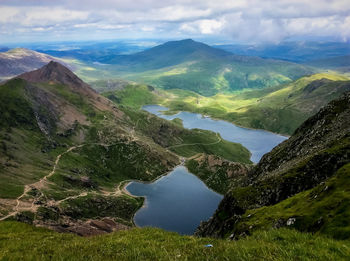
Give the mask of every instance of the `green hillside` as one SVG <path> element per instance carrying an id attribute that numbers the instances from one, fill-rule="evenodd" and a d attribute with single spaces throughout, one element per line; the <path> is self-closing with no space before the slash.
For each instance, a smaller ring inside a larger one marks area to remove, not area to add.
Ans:
<path id="1" fill-rule="evenodd" d="M 337 241 L 328 238 L 286 229 L 273 230 L 266 232 L 259 232 L 252 236 L 238 241 L 231 241 L 209 238 L 198 238 L 191 236 L 184 236 L 154 228 L 136 228 L 106 235 L 84 238 L 74 235 L 54 232 L 41 228 L 36 228 L 25 224 L 10 222 L 0 222 L 0 259 L 7 260 L 250 260 L 346 260 L 350 254 L 349 241 Z M 211 243 L 214 247 L 204 247 Z"/>
<path id="2" fill-rule="evenodd" d="M 230 92 L 247 88 L 263 88 L 289 82 L 303 76 L 314 72 L 311 68 L 301 65 L 284 61 L 264 59 L 257 57 L 235 55 L 226 51 L 211 47 L 202 43 L 189 39 L 185 40 L 168 42 L 144 51 L 135 54 L 110 56 L 101 58 L 101 62 L 109 65 L 101 68 L 92 64 L 86 64 L 79 62 L 75 62 L 78 68 L 77 72 L 82 78 L 91 82 L 98 79 L 110 79 L 121 78 L 151 85 L 164 89 L 181 89 L 193 91 L 205 96 L 209 96 L 221 92 Z"/>
<path id="3" fill-rule="evenodd" d="M 184 129 L 179 121 L 169 122 L 127 106 L 115 106 L 113 102 L 98 94 L 86 84 L 65 67 L 54 61 L 38 70 L 24 74 L 0 86 L 0 220 L 12 219 L 47 227 L 60 231 L 71 232 L 83 235 L 104 233 L 106 225 L 112 231 L 116 229 L 124 229 L 133 225 L 132 216 L 142 205 L 144 199 L 132 197 L 122 190 L 127 180 L 138 180 L 151 181 L 170 171 L 180 163 L 180 156 L 189 157 L 199 153 L 217 154 L 226 159 L 250 163 L 248 150 L 239 144 L 227 142 L 213 132 Z"/>

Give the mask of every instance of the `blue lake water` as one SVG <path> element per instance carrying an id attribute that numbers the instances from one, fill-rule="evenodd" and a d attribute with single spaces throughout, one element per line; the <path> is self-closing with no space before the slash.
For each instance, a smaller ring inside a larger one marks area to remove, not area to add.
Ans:
<path id="1" fill-rule="evenodd" d="M 147 105 L 143 106 L 143 110 L 147 111 L 160 117 L 169 120 L 176 118 L 180 118 L 183 122 L 184 127 L 190 129 L 196 128 L 218 132 L 221 136 L 225 140 L 242 144 L 245 147 L 251 152 L 251 162 L 257 163 L 261 158 L 266 153 L 283 141 L 287 139 L 287 137 L 266 131 L 262 130 L 258 130 L 239 127 L 231 123 L 221 120 L 215 120 L 208 117 L 204 117 L 200 114 L 185 112 L 180 112 L 174 115 L 165 115 L 160 112 L 165 111 L 169 108 L 157 105 Z"/>
<path id="2" fill-rule="evenodd" d="M 126 188 L 132 195 L 145 197 L 145 203 L 143 207 L 137 211 L 134 217 L 134 221 L 137 226 L 151 226 L 158 227 L 183 234 L 192 234 L 198 226 L 200 222 L 206 220 L 212 216 L 223 196 L 211 190 L 198 178 L 192 174 L 183 166 L 178 166 L 173 171 L 152 183 L 131 182 Z M 251 153 L 251 160 L 255 163 L 259 161 L 262 156 L 288 137 L 261 130 L 256 130 L 239 127 L 231 123 L 220 120 L 215 120 L 198 114 L 187 112 L 180 112 L 174 115 L 164 115 L 159 111 L 167 111 L 166 107 L 155 105 L 146 105 L 143 109 L 160 117 L 169 120 L 176 118 L 180 118 L 183 122 L 184 127 L 190 129 L 196 128 L 218 132 L 224 140 L 240 143 L 248 149 Z"/>
<path id="3" fill-rule="evenodd" d="M 171 231 L 175 231 L 181 234 L 193 234 L 196 228 L 202 220 L 207 220 L 212 216 L 223 196 L 209 189 L 202 181 L 192 174 L 188 172 L 186 168 L 182 166 L 178 166 L 171 172 L 152 183 L 131 182 L 126 188 L 132 195 L 145 197 L 145 202 L 143 207 L 135 213 L 134 221 L 137 226 L 148 226 L 159 227 Z"/>

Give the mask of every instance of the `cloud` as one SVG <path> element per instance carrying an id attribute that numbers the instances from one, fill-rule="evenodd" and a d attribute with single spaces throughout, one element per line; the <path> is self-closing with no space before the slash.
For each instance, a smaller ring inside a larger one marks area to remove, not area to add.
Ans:
<path id="1" fill-rule="evenodd" d="M 41 0 L 0 0 L 0 40 L 23 38 L 23 32 L 28 32 L 26 37 L 30 38 L 30 32 L 34 32 L 33 37 L 47 37 L 51 32 L 54 37 L 70 37 L 75 34 L 85 38 L 92 36 L 97 37 L 114 36 L 117 32 L 119 37 L 156 37 L 161 38 L 203 36 L 219 37 L 244 42 L 276 42 L 295 37 L 324 37 L 346 41 L 350 40 L 350 9 L 349 0 L 314 0 L 310 1 L 300 0 L 170 0 L 142 0 L 126 1 L 104 0 L 57 0 L 53 1 Z"/>

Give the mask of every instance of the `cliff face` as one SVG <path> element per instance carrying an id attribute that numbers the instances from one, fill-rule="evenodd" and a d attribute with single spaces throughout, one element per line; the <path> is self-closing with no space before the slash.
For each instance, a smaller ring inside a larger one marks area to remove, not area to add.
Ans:
<path id="1" fill-rule="evenodd" d="M 209 236 L 238 238 L 239 236 L 252 233 L 255 228 L 263 228 L 287 226 L 295 223 L 296 217 L 290 220 L 283 215 L 284 210 L 292 215 L 297 213 L 290 212 L 291 206 L 287 206 L 282 210 L 278 207 L 286 201 L 294 199 L 292 206 L 298 205 L 301 210 L 304 206 L 301 197 L 301 192 L 309 193 L 327 182 L 331 176 L 335 180 L 345 176 L 340 169 L 350 162 L 350 93 L 348 92 L 338 99 L 331 102 L 315 115 L 304 122 L 289 139 L 278 146 L 262 158 L 258 165 L 253 168 L 249 173 L 243 184 L 232 189 L 226 194 L 213 217 L 209 220 L 201 224 L 196 233 L 201 236 Z M 333 221 L 320 216 L 322 225 L 315 229 L 315 224 L 304 222 L 311 217 L 306 214 L 298 218 L 298 223 L 304 225 L 299 230 L 318 231 L 324 227 L 331 226 Z M 247 221 L 253 213 L 258 213 L 266 218 L 256 219 L 254 224 Z M 347 199 L 347 193 L 342 194 L 343 200 Z M 315 207 L 316 202 L 312 202 L 309 208 Z M 343 226 L 350 227 L 350 223 L 344 222 Z M 318 214 L 312 213 L 314 219 Z M 325 195 L 323 202 L 328 199 Z M 277 215 L 276 211 L 282 211 Z"/>

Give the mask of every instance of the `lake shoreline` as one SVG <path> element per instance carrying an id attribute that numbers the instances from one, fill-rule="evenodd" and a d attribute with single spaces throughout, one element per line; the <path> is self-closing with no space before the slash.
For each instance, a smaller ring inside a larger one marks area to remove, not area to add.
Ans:
<path id="1" fill-rule="evenodd" d="M 171 121 L 177 118 L 181 120 L 185 129 L 201 129 L 214 132 L 215 133 L 219 133 L 222 138 L 227 141 L 237 143 L 248 149 L 251 154 L 250 160 L 255 164 L 259 162 L 263 155 L 271 151 L 276 146 L 289 138 L 285 135 L 277 134 L 265 130 L 242 127 L 230 122 L 224 120 L 208 117 L 202 114 L 185 111 L 180 111 L 175 114 L 168 115 L 165 112 L 169 111 L 169 108 L 159 105 L 145 105 L 141 109 L 160 118 Z"/>
<path id="2" fill-rule="evenodd" d="M 233 121 L 229 121 L 225 119 L 221 118 L 219 118 L 209 115 L 203 115 L 203 114 L 199 112 L 186 110 L 178 111 L 174 111 L 167 107 L 169 109 L 166 111 L 174 112 L 173 114 L 169 114 L 169 115 L 161 113 L 163 114 L 161 115 L 173 116 L 183 111 L 183 112 L 187 112 L 191 113 L 198 114 L 202 115 L 203 118 L 209 118 L 216 121 L 224 121 L 228 123 L 230 123 L 236 126 L 244 129 L 260 131 L 268 132 L 272 134 L 282 136 L 288 138 L 289 138 L 292 136 L 290 135 L 279 133 L 264 129 L 258 129 L 249 127 L 242 125 L 239 124 Z M 149 112 L 143 109 L 144 106 L 156 105 L 164 107 L 166 107 L 166 104 L 143 104 L 139 109 L 147 112 Z"/>
<path id="3" fill-rule="evenodd" d="M 187 172 L 186 175 L 189 175 L 200 181 L 205 187 L 205 189 L 209 191 L 215 195 L 217 195 L 221 198 L 218 204 L 220 203 L 224 195 L 223 195 L 216 191 L 212 189 L 201 179 L 196 175 L 195 174 L 190 172 L 186 166 L 185 167 L 184 162 L 182 162 L 182 163 L 176 166 L 170 171 L 162 175 L 151 181 L 129 180 L 131 181 L 129 181 L 123 185 L 123 191 L 127 194 L 133 197 L 140 197 L 144 198 L 144 202 L 142 206 L 134 213 L 133 218 L 133 224 L 137 227 L 144 227 L 141 225 L 136 223 L 135 217 L 141 209 L 149 208 L 148 207 L 148 199 L 147 195 L 139 196 L 132 194 L 132 192 L 128 191 L 127 187 L 134 182 L 137 183 L 147 185 L 157 184 L 159 182 L 165 177 L 177 170 L 179 167 L 183 167 L 186 172 Z"/>

